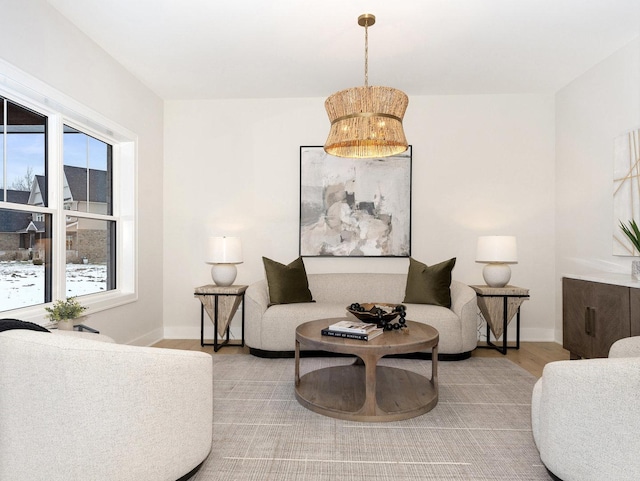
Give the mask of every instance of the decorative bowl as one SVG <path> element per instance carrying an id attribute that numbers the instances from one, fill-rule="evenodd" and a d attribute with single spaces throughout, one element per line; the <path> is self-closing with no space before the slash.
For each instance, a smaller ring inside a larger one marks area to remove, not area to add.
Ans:
<path id="1" fill-rule="evenodd" d="M 405 307 L 404 305 L 400 304 L 378 303 L 353 303 L 345 309 L 362 322 L 375 323 L 382 321 L 386 323 L 396 318 Z M 382 310 L 382 315 L 377 314 Z"/>

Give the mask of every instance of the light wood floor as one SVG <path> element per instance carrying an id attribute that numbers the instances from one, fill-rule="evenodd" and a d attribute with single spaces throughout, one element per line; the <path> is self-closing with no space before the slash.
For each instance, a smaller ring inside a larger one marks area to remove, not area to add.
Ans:
<path id="1" fill-rule="evenodd" d="M 569 359 L 569 351 L 563 349 L 562 345 L 552 342 L 520 342 L 520 349 L 508 349 L 505 357 L 517 364 L 537 377 L 541 377 L 544 366 L 550 362 Z M 495 349 L 479 348 L 473 351 L 472 356 L 477 357 L 502 357 L 503 355 Z"/>
<path id="2" fill-rule="evenodd" d="M 545 364 L 553 361 L 569 359 L 569 352 L 563 349 L 561 345 L 553 342 L 521 342 L 519 350 L 509 348 L 505 357 L 517 364 L 537 377 L 540 377 Z M 163 340 L 155 344 L 153 347 L 201 351 L 214 355 L 239 354 L 245 353 L 249 354 L 248 348 L 244 347 L 228 346 L 221 349 L 214 354 L 212 346 L 208 346 L 202 347 L 199 340 L 175 340 Z M 501 353 L 493 349 L 478 348 L 472 352 L 472 357 L 503 357 Z"/>

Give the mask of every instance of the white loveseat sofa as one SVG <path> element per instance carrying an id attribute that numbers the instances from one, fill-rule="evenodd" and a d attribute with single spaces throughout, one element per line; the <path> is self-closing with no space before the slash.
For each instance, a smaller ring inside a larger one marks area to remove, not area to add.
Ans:
<path id="1" fill-rule="evenodd" d="M 113 344 L 108 337 L 85 333 L 41 332 L 20 329 L 0 332 L 0 480 L 29 481 L 125 481 L 174 481 L 182 478 L 200 465 L 210 452 L 212 439 L 212 358 L 204 353 Z"/>
<path id="2" fill-rule="evenodd" d="M 562 481 L 635 481 L 640 479 L 640 406 L 638 399 L 640 392 L 640 336 L 620 340 L 612 345 L 608 359 L 593 359 L 552 362 L 546 365 L 542 376 L 535 385 L 532 397 L 532 425 L 534 440 L 539 450 L 541 459 L 549 471 Z"/>
<path id="3" fill-rule="evenodd" d="M 253 283 L 247 290 L 245 296 L 245 340 L 252 354 L 264 357 L 292 356 L 295 348 L 295 328 L 306 321 L 324 318 L 347 317 L 346 307 L 355 302 L 403 303 L 407 279 L 407 274 L 368 274 L 334 273 L 307 275 L 310 290 L 315 302 L 273 305 L 269 307 L 269 293 L 266 279 Z M 422 304 L 404 304 L 407 309 L 407 319 L 428 324 L 436 328 L 440 334 L 438 350 L 440 359 L 466 359 L 477 346 L 477 310 L 476 293 L 468 286 L 454 280 L 451 284 L 451 308 Z"/>

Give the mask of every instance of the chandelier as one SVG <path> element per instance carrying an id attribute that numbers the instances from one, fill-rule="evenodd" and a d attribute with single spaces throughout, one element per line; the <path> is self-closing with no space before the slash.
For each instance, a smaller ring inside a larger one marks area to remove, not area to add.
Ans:
<path id="1" fill-rule="evenodd" d="M 390 87 L 368 86 L 368 27 L 375 24 L 375 16 L 371 14 L 363 14 L 358 17 L 358 24 L 365 28 L 365 86 L 351 88 L 334 93 L 326 99 L 325 106 L 331 125 L 330 132 L 324 147 L 328 154 L 340 157 L 357 158 L 370 158 L 391 156 L 406 151 L 408 146 L 401 123 L 408 104 L 408 97 L 404 92 Z"/>

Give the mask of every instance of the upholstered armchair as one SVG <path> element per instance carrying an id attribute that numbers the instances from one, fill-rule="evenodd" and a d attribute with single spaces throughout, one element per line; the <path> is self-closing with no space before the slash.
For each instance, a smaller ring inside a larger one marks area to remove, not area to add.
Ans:
<path id="1" fill-rule="evenodd" d="M 534 439 L 544 464 L 553 475 L 564 481 L 601 481 L 605 480 L 632 481 L 640 480 L 640 379 L 640 336 L 618 340 L 611 348 L 608 359 L 591 359 L 553 362 L 546 365 L 541 378 L 534 387 L 532 398 L 532 426 Z"/>
<path id="2" fill-rule="evenodd" d="M 212 358 L 204 353 L 115 344 L 106 336 L 85 333 L 45 332 L 18 329 L 0 332 L 0 480 L 48 481 L 92 480 L 97 481 L 174 481 L 184 477 L 198 466 L 210 453 L 212 438 Z"/>

